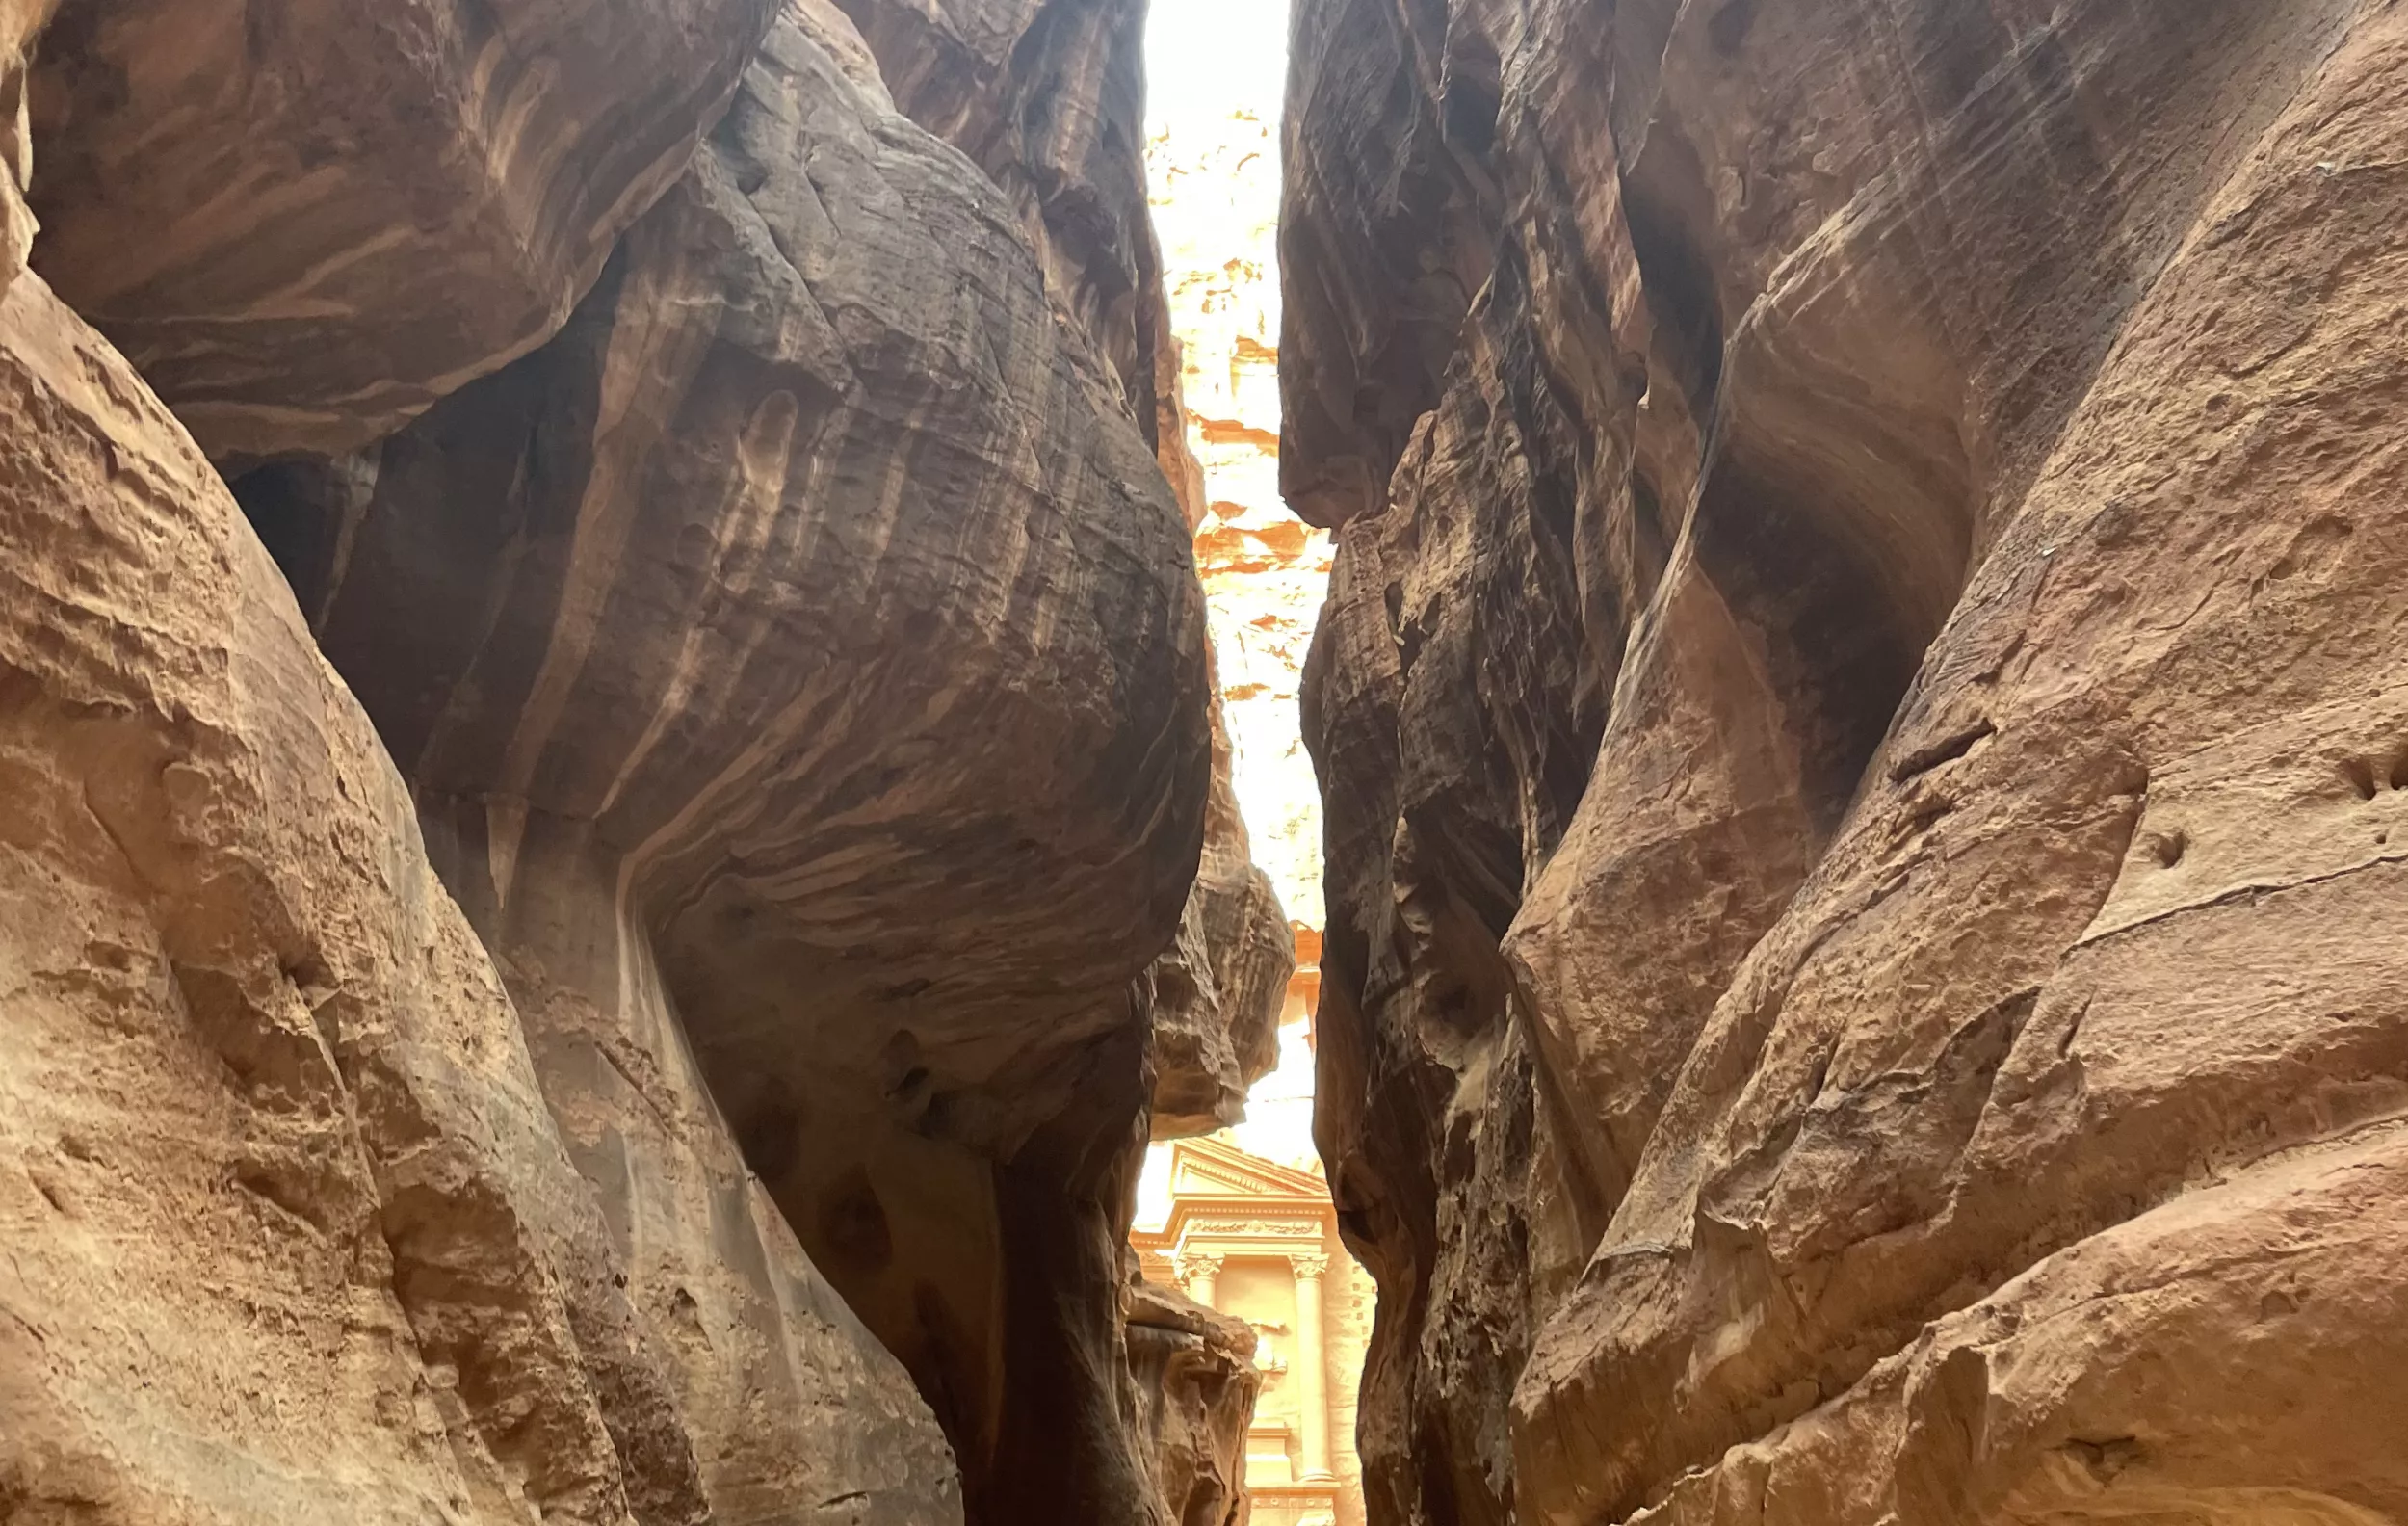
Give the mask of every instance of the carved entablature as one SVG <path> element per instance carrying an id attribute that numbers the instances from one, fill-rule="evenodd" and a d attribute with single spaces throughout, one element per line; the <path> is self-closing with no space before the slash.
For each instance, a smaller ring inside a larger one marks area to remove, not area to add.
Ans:
<path id="1" fill-rule="evenodd" d="M 1186 1226 L 1187 1236 L 1193 1238 L 1257 1238 L 1266 1236 L 1287 1238 L 1320 1238 L 1323 1226 L 1317 1221 L 1299 1221 L 1273 1219 L 1191 1221 Z"/>
<path id="2" fill-rule="evenodd" d="M 1316 1174 L 1249 1155 L 1219 1139 L 1180 1140 L 1172 1147 L 1172 1209 L 1161 1229 L 1134 1231 L 1130 1237 L 1151 1277 L 1173 1280 L 1192 1293 L 1207 1291 L 1217 1281 L 1223 1263 L 1288 1262 L 1297 1255 L 1325 1255 L 1338 1248 L 1335 1215 L 1325 1183 Z"/>

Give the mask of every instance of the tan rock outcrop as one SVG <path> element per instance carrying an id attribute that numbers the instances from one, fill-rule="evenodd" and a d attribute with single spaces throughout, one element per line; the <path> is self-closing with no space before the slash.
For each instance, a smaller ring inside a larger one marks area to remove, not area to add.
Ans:
<path id="1" fill-rule="evenodd" d="M 2202 7 L 1544 4 L 1509 19 L 1474 4 L 1401 14 L 1313 0 L 1299 23 L 1289 141 L 1286 482 L 1304 513 L 1346 521 L 1307 706 L 1330 806 L 1321 1130 L 1341 1211 L 1386 1301 L 1365 1386 L 1363 1441 L 1374 1520 L 1462 1521 L 2408 1518 L 2389 1434 L 2408 1412 L 2387 1355 L 2408 1294 L 2378 1223 L 2399 1212 L 2393 1128 L 2408 1106 L 2408 1022 L 2385 927 L 2408 906 L 2396 856 L 2402 541 L 2400 257 L 2408 20 L 2352 0 Z M 1445 280 L 1465 294 L 1443 366 L 1391 364 L 1426 353 Z"/>
<path id="2" fill-rule="evenodd" d="M 31 993 L 0 1120 L 11 1259 L 0 1288 L 0 1509 L 86 1518 L 854 1522 L 1227 1521 L 1254 1382 L 1245 1342 L 1203 1311 L 1124 1306 L 1125 1224 L 1150 1099 L 1165 1127 L 1223 1122 L 1271 1059 L 1289 934 L 1231 802 L 1185 523 L 1160 474 L 1180 444 L 1137 158 L 1134 6 L 1059 7 L 966 87 L 992 106 L 975 166 L 895 113 L 875 52 L 838 12 L 800 2 L 576 8 L 105 7 L 67 0 L 34 70 L 40 264 L 124 346 L 168 405 L 33 275 L 0 284 L 0 367 L 16 376 L 3 724 L 26 790 L 0 803 L 0 894 L 22 908 L 0 954 Z M 10 105 L 23 102 L 33 9 L 0 18 Z M 23 254 L 32 218 L 13 201 L 6 249 Z M 10 186 L 27 183 L 22 111 Z"/>
<path id="3" fill-rule="evenodd" d="M 38 224 L 26 199 L 32 173 L 30 113 L 31 46 L 58 0 L 8 0 L 0 6 L 0 292 L 25 269 Z"/>
<path id="4" fill-rule="evenodd" d="M 12 1518 L 123 1523 L 287 1520 L 690 1522 L 730 1515 L 717 1434 L 697 1431 L 628 1286 L 626 1257 L 561 1144 L 509 997 L 469 926 L 429 870 L 407 793 L 358 707 L 319 655 L 281 578 L 199 451 L 123 360 L 29 275 L 0 303 L 0 1510 Z M 955 1508 L 944 1455 L 900 1371 L 841 1316 L 815 1318 L 804 1270 L 761 1329 L 805 1380 L 789 1419 L 807 1445 L 785 1461 L 793 1499 L 853 1499 L 855 1521 L 935 1521 Z"/>
<path id="5" fill-rule="evenodd" d="M 1242 1526 L 1247 1434 L 1262 1379 L 1252 1362 L 1257 1335 L 1244 1321 L 1201 1306 L 1177 1291 L 1139 1279 L 1130 1283 L 1127 1300 L 1128 1343 L 1139 1404 L 1139 1425 L 1155 1460 L 1159 1488 L 1174 1526 Z"/>
<path id="6" fill-rule="evenodd" d="M 348 451 L 390 433 L 438 398 L 540 343 L 565 320 L 621 234 L 680 174 L 700 133 L 720 110 L 775 10 L 774 0 L 385 0 L 368 11 L 340 0 L 65 0 L 41 42 L 34 103 L 41 164 L 34 200 L 47 231 L 37 262 L 65 300 L 117 342 L 214 458 Z"/>
<path id="7" fill-rule="evenodd" d="M 885 106 L 842 15 L 790 8 L 685 180 L 634 228 L 580 312 L 544 349 L 447 400 L 367 458 L 256 471 L 239 488 L 413 786 L 446 877 L 514 983 L 552 1098 L 585 1165 L 652 1255 L 634 1269 L 641 1301 L 674 1318 L 721 1253 L 695 1218 L 749 1167 L 848 1302 L 910 1369 L 959 1454 L 974 1519 L 1149 1519 L 1151 1469 L 1135 1446 L 1117 1302 L 1123 1179 L 1143 1134 L 1151 961 L 1177 930 L 1197 858 L 1208 773 L 1201 606 L 1179 516 L 1143 439 L 1079 330 L 1060 324 L 1009 204 L 974 167 Z M 796 1446 L 768 1409 L 741 1434 L 766 1460 Z M 698 1077 L 742 1145 L 740 1168 L 694 1099 Z"/>

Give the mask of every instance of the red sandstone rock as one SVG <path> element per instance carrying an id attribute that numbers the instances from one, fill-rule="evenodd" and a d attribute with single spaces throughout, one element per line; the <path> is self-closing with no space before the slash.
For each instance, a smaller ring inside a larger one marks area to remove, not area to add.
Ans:
<path id="1" fill-rule="evenodd" d="M 33 276 L 0 283 L 0 373 L 17 377 L 0 479 L 0 749 L 26 787 L 0 796 L 0 963 L 33 980 L 0 1089 L 0 1504 L 102 1521 L 295 1519 L 891 1522 L 1225 1519 L 1253 1386 L 1229 1332 L 1123 1316 L 1121 1244 L 1155 1072 L 1187 1040 L 1203 1127 L 1263 1068 L 1289 949 L 1209 750 L 1201 608 L 1181 516 L 1160 475 L 1154 288 L 1133 132 L 1080 146 L 1028 115 L 1035 101 L 1134 126 L 1134 9 L 1069 7 L 984 90 L 1017 116 L 978 168 L 894 113 L 873 52 L 833 10 L 727 5 L 354 16 L 331 8 L 68 4 L 41 46 L 42 262 L 125 345 L 180 418 Z M 244 475 L 238 496 L 303 599 L 300 612 L 185 426 Z M 0 12 L 10 104 L 39 11 Z"/>
<path id="2" fill-rule="evenodd" d="M 1209 1133 L 1243 1119 L 1247 1090 L 1278 1064 L 1278 1028 L 1296 954 L 1293 932 L 1267 873 L 1252 861 L 1247 825 L 1240 813 L 1231 780 L 1231 748 L 1213 667 L 1207 664 L 1212 689 L 1212 774 L 1202 854 L 1175 943 L 1154 965 L 1152 1026 L 1154 1082 L 1150 1106 L 1150 1137 L 1158 1141 Z"/>
<path id="3" fill-rule="evenodd" d="M 1137 1280 L 1127 1289 L 1128 1337 L 1141 1426 L 1155 1458 L 1161 1496 L 1178 1526 L 1237 1526 L 1246 1518 L 1244 1491 L 1247 1434 L 1262 1378 L 1252 1363 L 1257 1335 L 1245 1322 L 1196 1304 L 1178 1291 Z"/>
<path id="4" fill-rule="evenodd" d="M 970 156 L 1005 193 L 1040 260 L 1052 301 L 1093 341 L 1150 441 L 1157 438 L 1161 367 L 1176 346 L 1162 307 L 1160 260 L 1146 204 L 1143 131 L 1143 0 L 838 0 L 871 49 L 897 108 Z"/>
<path id="5" fill-rule="evenodd" d="M 681 1228 L 734 1165 L 708 1133 L 649 1098 L 697 1077 L 814 1262 L 918 1381 L 960 1457 L 973 1518 L 1000 1522 L 1083 1499 L 1103 1518 L 1140 1518 L 1151 1473 L 1120 1417 L 1127 1381 L 1117 1313 L 1119 1181 L 1144 1127 L 1151 963 L 1179 927 L 1195 871 L 1209 773 L 1200 602 L 1180 517 L 1143 439 L 1080 332 L 1060 323 L 1008 202 L 970 165 L 848 77 L 842 15 L 795 11 L 779 23 L 690 173 L 632 232 L 582 309 L 545 349 L 457 395 L 355 464 L 263 469 L 240 488 L 416 791 L 446 878 L 517 986 L 552 1097 L 596 1179 L 662 1185 L 605 1198 L 665 1254 L 640 1283 L 658 1299 L 707 1275 L 718 1250 Z M 770 1456 L 796 1446 L 771 1416 L 740 1433 Z"/>
<path id="6" fill-rule="evenodd" d="M 26 275 L 0 301 L 0 968 L 9 971 L 0 1084 L 0 1498 L 27 1519 L 463 1521 L 698 1522 L 725 1505 L 724 1471 L 627 1292 L 624 1255 L 555 1133 L 510 999 L 468 925 L 428 868 L 408 795 L 359 709 L 314 648 L 291 594 L 203 457 L 120 357 Z M 867 1342 L 791 1303 L 761 1326 L 800 1378 L 796 1413 L 812 1445 L 787 1464 L 798 1491 L 863 1489 L 868 1519 L 926 1521 L 946 1498 L 946 1461 L 899 1369 Z"/>
<path id="7" fill-rule="evenodd" d="M 2257 7 L 1545 4 L 1507 22 L 1475 5 L 1412 13 L 1411 67 L 1372 70 L 1398 20 L 1315 0 L 1300 24 L 1291 137 L 1288 482 L 1306 511 L 1347 521 L 1308 706 L 1331 809 L 1321 1126 L 1340 1203 L 1388 1299 L 1366 1386 L 1364 1444 L 1376 1513 L 1391 1521 L 2031 1520 L 2054 1512 L 2191 1518 L 2272 1509 L 2352 1520 L 2408 1514 L 2385 1428 L 2405 1412 L 2381 1356 L 2408 1292 L 2369 1221 L 2398 1212 L 2387 1130 L 2408 1101 L 2408 1020 L 2384 927 L 2408 904 L 2395 858 L 2402 494 L 2389 371 L 2400 362 L 2404 24 L 2392 8 L 2313 0 Z M 1419 250 L 1470 295 L 1444 368 L 1390 368 L 1353 414 L 1297 404 L 1420 344 L 1428 310 L 1398 302 L 1398 250 Z M 1489 208 L 1477 259 L 1454 256 L 1463 206 Z M 1428 388 L 1409 438 L 1384 402 Z"/>

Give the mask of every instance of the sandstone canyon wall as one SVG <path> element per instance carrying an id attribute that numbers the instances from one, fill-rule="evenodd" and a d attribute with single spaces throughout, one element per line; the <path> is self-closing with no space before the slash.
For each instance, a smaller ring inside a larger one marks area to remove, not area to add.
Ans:
<path id="1" fill-rule="evenodd" d="M 1080 4 L 905 4 L 899 0 L 853 0 L 847 6 L 901 110 L 975 159 L 1005 195 L 1037 254 L 1055 305 L 1086 334 L 1153 450 L 1191 532 L 1208 517 L 1201 464 L 1192 452 L 1191 376 L 1176 333 L 1154 220 L 1148 210 L 1142 41 L 1148 13 L 1139 0 L 1088 0 Z M 1176 1138 L 1226 1125 L 1242 1113 L 1245 1090 L 1274 1064 L 1279 992 L 1294 960 L 1290 940 L 1233 789 L 1233 755 L 1221 681 L 1209 675 L 1213 767 L 1201 864 L 1176 940 L 1155 967 L 1153 1137 Z"/>
<path id="2" fill-rule="evenodd" d="M 1382 1284 L 1360 1435 L 1375 1522 L 2408 1521 L 2408 10 L 2380 1 L 1538 0 L 1531 6 L 1299 0 L 1286 131 L 1283 486 L 1340 543 L 1305 706 L 1329 807 L 1319 1133 L 1349 1240 Z"/>
<path id="3" fill-rule="evenodd" d="M 0 349 L 9 420 L 0 460 L 0 1520 L 1188 1521 L 1251 1400 L 1250 1373 L 1228 1335 L 1130 1289 L 1122 1241 L 1165 1010 L 1164 1088 L 1219 1114 L 1259 1069 L 1288 955 L 1215 764 L 1200 590 L 1161 460 L 1159 315 L 1134 134 L 1084 145 L 1027 122 L 1034 99 L 1085 123 L 1134 118 L 1135 69 L 1114 7 L 1053 7 L 1060 48 L 1013 46 L 962 89 L 1023 130 L 976 162 L 896 111 L 871 28 L 814 3 L 123 6 L 66 0 L 24 64 L 42 8 L 0 11 L 15 116 Z"/>

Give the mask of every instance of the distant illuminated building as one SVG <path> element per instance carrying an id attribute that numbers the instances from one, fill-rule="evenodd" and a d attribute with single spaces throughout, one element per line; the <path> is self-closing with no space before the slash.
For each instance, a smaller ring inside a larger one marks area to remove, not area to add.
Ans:
<path id="1" fill-rule="evenodd" d="M 1161 1227 L 1132 1234 L 1148 1280 L 1180 1286 L 1195 1301 L 1244 1320 L 1258 1332 L 1257 1361 L 1265 1381 L 1248 1438 L 1245 1487 L 1251 1501 L 1248 1526 L 1364 1526 L 1361 1470 L 1354 1444 L 1356 1398 L 1374 1306 L 1374 1284 L 1339 1243 L 1333 1205 L 1321 1176 L 1249 1153 L 1220 1135 L 1162 1145 L 1167 1160 L 1168 1214 Z"/>

